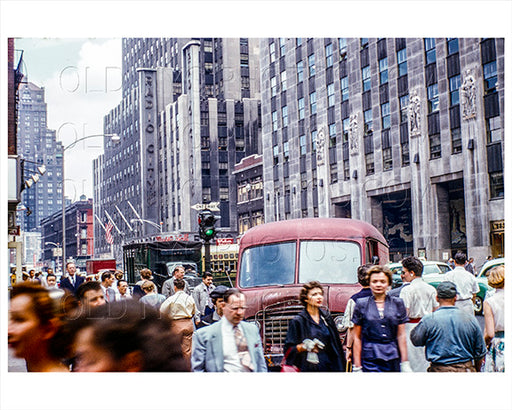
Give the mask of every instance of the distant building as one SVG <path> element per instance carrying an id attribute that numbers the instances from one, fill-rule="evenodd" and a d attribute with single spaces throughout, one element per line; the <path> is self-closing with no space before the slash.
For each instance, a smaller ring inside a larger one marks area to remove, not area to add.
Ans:
<path id="1" fill-rule="evenodd" d="M 22 232 L 22 240 L 24 247 L 24 256 L 23 260 L 24 265 L 31 266 L 37 269 L 37 266 L 40 264 L 42 247 L 41 249 L 41 232 Z"/>
<path id="2" fill-rule="evenodd" d="M 263 168 L 263 156 L 255 154 L 244 158 L 236 164 L 233 173 L 235 176 L 237 189 L 238 234 L 241 235 L 251 228 L 264 223 Z"/>
<path id="3" fill-rule="evenodd" d="M 44 88 L 39 87 L 29 82 L 21 85 L 19 91 L 18 132 L 18 153 L 21 159 L 22 165 L 23 180 L 27 179 L 32 175 L 37 173 L 37 166 L 45 165 L 46 173 L 40 177 L 38 182 L 33 184 L 30 188 L 25 188 L 22 193 L 22 203 L 27 208 L 27 212 L 19 212 L 17 216 L 23 231 L 34 232 L 39 230 L 41 220 L 62 208 L 62 144 L 56 141 L 56 132 L 47 128 L 47 109 L 44 96 L 45 92 Z"/>
<path id="4" fill-rule="evenodd" d="M 80 201 L 75 202 L 66 207 L 66 258 L 73 260 L 85 270 L 85 260 L 93 257 L 94 253 L 93 209 L 93 200 L 81 195 Z M 62 211 L 59 211 L 41 221 L 43 255 L 42 259 L 46 267 L 51 265 L 51 261 L 56 261 L 58 257 L 54 257 L 54 252 L 55 244 L 62 246 Z"/>
<path id="5" fill-rule="evenodd" d="M 238 229 L 234 167 L 244 157 L 261 152 L 261 134 L 258 40 L 243 38 L 217 39 L 212 38 L 190 39 L 128 39 L 123 39 L 123 101 L 104 118 L 104 133 L 119 133 L 122 143 L 105 148 L 105 153 L 94 161 L 95 189 L 95 213 L 102 221 L 106 221 L 106 211 L 113 218 L 122 235 L 114 231 L 114 252 L 119 260 L 123 240 L 160 233 L 157 227 L 161 223 L 164 232 L 197 233 L 197 211 L 192 206 L 218 201 L 221 215 L 219 236 L 236 236 Z M 100 223 L 95 220 L 96 253 L 109 251 Z M 139 218 L 153 223 L 129 222 Z"/>
<path id="6" fill-rule="evenodd" d="M 350 217 L 364 220 L 378 227 L 389 242 L 391 257 L 395 260 L 407 255 L 424 255 L 429 259 L 443 259 L 462 249 L 477 260 L 484 260 L 487 255 L 503 255 L 504 201 L 503 165 L 504 98 L 504 40 L 491 38 L 271 38 L 261 40 L 263 169 L 264 197 L 274 199 L 265 203 L 265 221 L 312 217 Z"/>

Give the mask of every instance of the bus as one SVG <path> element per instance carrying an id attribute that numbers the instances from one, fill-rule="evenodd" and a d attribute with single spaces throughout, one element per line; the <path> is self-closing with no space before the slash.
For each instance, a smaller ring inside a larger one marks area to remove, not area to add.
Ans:
<path id="1" fill-rule="evenodd" d="M 357 268 L 362 264 L 375 262 L 377 257 L 380 264 L 387 264 L 389 257 L 388 245 L 382 234 L 372 225 L 363 221 L 343 218 L 307 218 L 267 223 L 251 228 L 240 238 L 238 268 L 236 278 L 236 286 L 245 293 L 247 302 L 246 320 L 254 322 L 260 329 L 266 358 L 269 368 L 277 368 L 282 361 L 284 341 L 287 333 L 289 320 L 298 314 L 303 308 L 299 300 L 299 295 L 302 284 L 314 280 L 320 282 L 324 289 L 324 307 L 329 310 L 339 328 L 346 305 L 350 297 L 361 289 L 357 276 Z"/>
<path id="2" fill-rule="evenodd" d="M 164 282 L 172 276 L 175 266 L 182 265 L 186 271 L 185 279 L 191 288 L 201 283 L 201 276 L 205 269 L 205 256 L 204 245 L 199 241 L 191 241 L 186 236 L 184 239 L 170 240 L 136 241 L 123 245 L 123 260 L 128 282 L 131 286 L 140 280 L 140 269 L 148 268 L 153 272 L 154 282 L 160 290 Z M 238 244 L 230 243 L 228 244 L 218 244 L 210 246 L 210 270 L 214 278 L 214 285 L 224 285 L 232 288 L 235 282 L 238 259 Z"/>
<path id="3" fill-rule="evenodd" d="M 224 285 L 228 287 L 233 287 L 235 283 L 238 263 L 239 245 L 235 243 L 231 243 L 227 244 L 221 244 L 211 245 L 210 250 L 210 271 L 213 275 L 214 280 L 213 282 L 215 286 Z M 202 271 L 205 272 L 205 264 L 204 247 L 203 245 L 202 260 Z"/>

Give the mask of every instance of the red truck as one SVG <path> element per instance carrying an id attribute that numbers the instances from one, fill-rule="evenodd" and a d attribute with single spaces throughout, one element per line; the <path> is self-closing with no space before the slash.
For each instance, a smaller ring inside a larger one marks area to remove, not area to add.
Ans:
<path id="1" fill-rule="evenodd" d="M 86 261 L 86 267 L 87 277 L 93 277 L 101 271 L 104 270 L 116 270 L 116 259 L 90 259 Z"/>
<path id="2" fill-rule="evenodd" d="M 371 262 L 375 257 L 379 257 L 381 265 L 387 263 L 389 255 L 387 242 L 381 233 L 373 226 L 363 221 L 339 218 L 307 218 L 267 223 L 254 227 L 247 231 L 240 240 L 237 287 L 243 291 L 247 298 L 246 320 L 255 322 L 260 329 L 267 363 L 270 368 L 278 367 L 283 357 L 283 346 L 287 331 L 289 321 L 303 309 L 299 299 L 302 284 L 314 280 L 319 281 L 324 287 L 324 303 L 333 316 L 336 323 L 341 322 L 347 301 L 353 294 L 361 289 L 357 277 L 357 267 L 363 264 Z"/>

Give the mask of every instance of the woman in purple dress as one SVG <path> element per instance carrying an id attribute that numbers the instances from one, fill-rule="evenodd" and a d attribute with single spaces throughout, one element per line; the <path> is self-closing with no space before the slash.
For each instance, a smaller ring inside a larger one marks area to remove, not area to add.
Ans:
<path id="1" fill-rule="evenodd" d="M 368 279 L 372 295 L 367 297 L 358 299 L 355 306 L 352 320 L 354 324 L 353 333 L 354 340 L 353 345 L 353 371 L 376 372 L 388 372 L 411 371 L 407 356 L 405 324 L 408 320 L 406 309 L 402 300 L 395 297 L 391 297 L 386 294 L 392 280 L 392 274 L 388 269 L 382 266 L 374 266 L 368 272 Z"/>

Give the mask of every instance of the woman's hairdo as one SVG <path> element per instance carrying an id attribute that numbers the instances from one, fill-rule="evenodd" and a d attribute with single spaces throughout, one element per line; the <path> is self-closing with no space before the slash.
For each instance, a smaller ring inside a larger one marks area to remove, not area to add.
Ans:
<path id="1" fill-rule="evenodd" d="M 500 265 L 500 266 L 493 267 L 489 272 L 488 277 L 488 285 L 494 288 L 503 288 L 504 286 L 504 281 L 505 269 L 504 265 Z"/>
<path id="2" fill-rule="evenodd" d="M 388 284 L 391 285 L 392 283 L 392 274 L 390 270 L 386 267 L 381 265 L 377 265 L 375 266 L 374 266 L 368 270 L 368 281 L 370 284 L 371 280 L 371 276 L 374 274 L 381 273 L 381 272 L 385 274 L 388 280 Z"/>
<path id="3" fill-rule="evenodd" d="M 303 306 L 307 306 L 307 302 L 308 296 L 309 291 L 313 289 L 318 288 L 322 291 L 322 295 L 324 293 L 322 285 L 317 281 L 310 281 L 310 282 L 303 284 L 303 286 L 300 292 L 299 297 L 300 301 Z"/>

